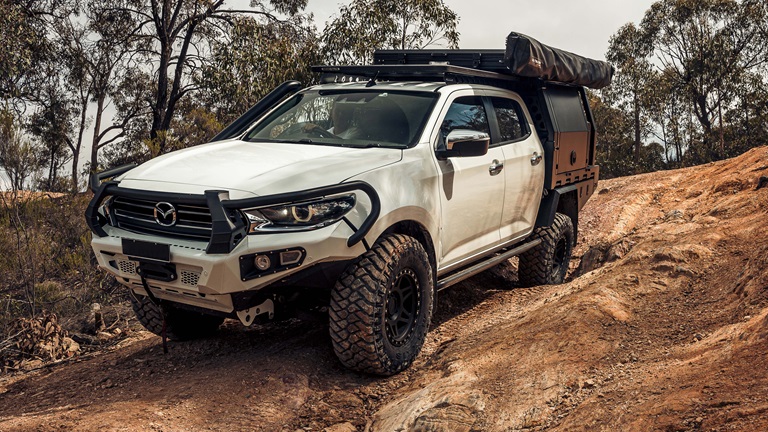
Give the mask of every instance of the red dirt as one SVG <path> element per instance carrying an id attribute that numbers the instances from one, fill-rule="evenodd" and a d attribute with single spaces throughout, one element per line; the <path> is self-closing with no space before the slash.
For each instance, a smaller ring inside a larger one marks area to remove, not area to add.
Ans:
<path id="1" fill-rule="evenodd" d="M 581 215 L 578 246 L 571 279 L 564 285 L 514 289 L 514 263 L 488 271 L 457 286 L 439 297 L 437 315 L 423 352 L 410 370 L 386 379 L 345 371 L 333 356 L 324 316 L 246 328 L 228 321 L 216 338 L 170 345 L 170 353 L 163 356 L 158 337 L 138 331 L 109 352 L 29 373 L 0 378 L 0 431 L 53 430 L 200 430 L 317 431 L 321 430 L 428 431 L 597 430 L 615 431 L 768 430 L 768 187 L 756 189 L 758 177 L 768 175 L 768 148 L 757 148 L 735 159 L 703 166 L 604 181 Z"/>

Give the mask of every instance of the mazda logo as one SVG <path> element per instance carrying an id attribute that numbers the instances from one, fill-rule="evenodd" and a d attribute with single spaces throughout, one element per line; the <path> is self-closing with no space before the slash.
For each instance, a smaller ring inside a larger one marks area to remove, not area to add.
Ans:
<path id="1" fill-rule="evenodd" d="M 177 216 L 177 212 L 175 207 L 171 204 L 166 202 L 158 202 L 154 207 L 154 218 L 157 223 L 162 226 L 169 227 L 175 225 Z"/>

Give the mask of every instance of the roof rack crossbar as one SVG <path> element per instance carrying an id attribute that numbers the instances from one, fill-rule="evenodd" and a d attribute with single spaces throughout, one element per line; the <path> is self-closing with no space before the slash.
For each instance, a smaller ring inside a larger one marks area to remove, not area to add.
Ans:
<path id="1" fill-rule="evenodd" d="M 519 77 L 481 69 L 475 69 L 445 64 L 419 64 L 389 65 L 337 66 L 312 66 L 312 71 L 323 73 L 321 77 L 321 83 L 338 83 L 364 81 L 375 79 L 385 81 L 430 81 L 452 83 L 456 82 L 479 83 L 483 80 L 492 80 L 496 82 L 524 82 L 526 78 Z"/>

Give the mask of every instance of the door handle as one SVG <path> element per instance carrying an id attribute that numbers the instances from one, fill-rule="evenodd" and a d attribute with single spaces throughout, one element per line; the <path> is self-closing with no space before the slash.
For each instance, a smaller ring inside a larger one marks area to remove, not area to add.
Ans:
<path id="1" fill-rule="evenodd" d="M 495 176 L 501 172 L 504 166 L 504 163 L 494 159 L 489 167 L 489 172 L 491 176 Z"/>
<path id="2" fill-rule="evenodd" d="M 533 165 L 534 166 L 539 164 L 540 163 L 542 159 L 542 155 L 541 155 L 536 152 L 534 152 L 533 155 L 530 160 L 532 166 Z"/>

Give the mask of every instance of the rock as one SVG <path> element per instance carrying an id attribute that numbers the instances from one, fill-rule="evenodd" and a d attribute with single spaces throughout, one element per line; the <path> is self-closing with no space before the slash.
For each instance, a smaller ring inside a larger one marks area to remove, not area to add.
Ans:
<path id="1" fill-rule="evenodd" d="M 675 266 L 674 270 L 676 274 L 691 277 L 695 277 L 696 273 L 688 268 L 683 266 L 677 265 L 679 266 Z"/>
<path id="2" fill-rule="evenodd" d="M 631 249 L 635 243 L 627 239 L 623 239 L 613 244 L 599 244 L 591 247 L 582 255 L 576 274 L 581 275 L 599 268 L 608 263 L 622 259 Z"/>
<path id="3" fill-rule="evenodd" d="M 336 407 L 345 408 L 364 408 L 364 403 L 362 399 L 354 394 L 342 391 L 335 391 L 330 394 L 326 399 L 329 404 Z"/>
<path id="4" fill-rule="evenodd" d="M 670 211 L 665 214 L 664 219 L 665 221 L 678 220 L 683 219 L 684 215 L 683 211 L 675 209 Z"/>
<path id="5" fill-rule="evenodd" d="M 611 246 L 604 256 L 605 263 L 616 261 L 623 258 L 631 249 L 634 245 L 634 242 L 624 239 L 619 242 Z"/>
<path id="6" fill-rule="evenodd" d="M 323 432 L 356 432 L 357 430 L 353 424 L 349 422 L 345 422 L 343 423 L 339 423 L 329 427 L 323 429 Z"/>
<path id="7" fill-rule="evenodd" d="M 110 333 L 106 332 L 98 332 L 96 335 L 98 340 L 102 342 L 110 341 L 110 340 L 114 338 L 114 337 L 115 336 Z"/>
<path id="8" fill-rule="evenodd" d="M 62 339 L 62 345 L 64 357 L 72 357 L 79 354 L 81 348 L 79 344 L 71 338 L 67 337 Z"/>
<path id="9" fill-rule="evenodd" d="M 589 388 L 593 388 L 596 386 L 596 382 L 592 379 L 589 379 L 585 380 L 582 386 L 582 388 L 589 389 Z"/>
<path id="10" fill-rule="evenodd" d="M 416 432 L 470 432 L 475 421 L 474 413 L 472 409 L 466 406 L 445 403 L 436 406 L 427 410 L 416 419 L 410 430 Z"/>
<path id="11" fill-rule="evenodd" d="M 577 271 L 577 275 L 582 275 L 596 269 L 601 267 L 604 263 L 605 255 L 606 253 L 605 246 L 599 245 L 590 248 L 581 258 Z"/>
<path id="12" fill-rule="evenodd" d="M 454 368 L 454 372 L 430 382 L 422 388 L 405 396 L 390 402 L 382 407 L 373 415 L 371 431 L 414 431 L 418 430 L 431 431 L 470 430 L 474 421 L 469 419 L 474 417 L 475 413 L 483 412 L 485 405 L 485 400 L 482 393 L 472 388 L 472 384 L 478 380 L 478 376 L 468 370 L 462 361 L 454 361 L 448 369 Z M 425 429 L 415 429 L 417 423 Z M 466 428 L 462 425 L 469 424 Z"/>

